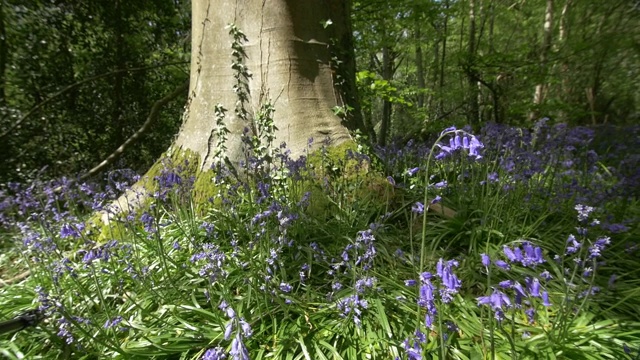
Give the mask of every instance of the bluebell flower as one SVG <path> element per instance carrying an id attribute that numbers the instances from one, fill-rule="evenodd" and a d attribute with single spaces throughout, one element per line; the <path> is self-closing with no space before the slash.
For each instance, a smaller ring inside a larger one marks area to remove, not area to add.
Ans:
<path id="1" fill-rule="evenodd" d="M 103 327 L 106 329 L 108 329 L 114 327 L 118 325 L 123 321 L 123 317 L 122 316 L 118 316 L 114 318 L 106 321 Z"/>
<path id="2" fill-rule="evenodd" d="M 610 238 L 608 237 L 602 237 L 598 239 L 597 239 L 595 243 L 591 246 L 589 248 L 589 257 L 591 258 L 595 258 L 600 256 L 602 251 L 604 250 L 606 246 L 610 244 Z"/>
<path id="3" fill-rule="evenodd" d="M 569 235 L 567 242 L 568 245 L 565 252 L 566 255 L 570 255 L 575 253 L 579 250 L 582 245 L 581 243 L 577 241 L 575 236 L 573 235 Z"/>
<path id="4" fill-rule="evenodd" d="M 536 278 L 530 279 L 532 278 L 527 277 L 526 279 L 525 277 L 525 282 L 527 283 L 530 294 L 534 297 L 540 297 L 540 284 L 538 279 Z"/>
<path id="5" fill-rule="evenodd" d="M 508 296 L 502 292 L 496 289 L 494 289 L 493 293 L 488 296 L 482 296 L 477 298 L 478 305 L 487 305 L 491 307 L 495 314 L 495 316 L 498 321 L 502 321 L 504 318 L 504 310 L 511 307 L 511 302 Z"/>
<path id="6" fill-rule="evenodd" d="M 506 270 L 510 270 L 511 269 L 510 265 L 506 262 L 502 260 L 497 260 L 493 263 L 497 266 L 501 268 Z"/>
<path id="7" fill-rule="evenodd" d="M 546 281 L 548 281 L 554 278 L 553 277 L 549 272 L 550 271 L 546 270 L 541 273 L 540 273 L 539 277 L 545 280 Z"/>
<path id="8" fill-rule="evenodd" d="M 513 263 L 514 262 L 522 261 L 521 260 L 521 256 L 520 259 L 516 254 L 509 246 L 505 245 L 503 247 L 503 252 L 509 261 Z"/>
<path id="9" fill-rule="evenodd" d="M 169 189 L 182 184 L 182 179 L 179 175 L 174 172 L 170 171 L 167 171 L 162 174 L 156 178 L 162 188 Z"/>
<path id="10" fill-rule="evenodd" d="M 253 333 L 252 329 L 250 325 L 244 318 L 240 318 L 239 323 L 240 321 L 240 327 L 242 331 L 244 337 L 247 338 L 251 337 Z"/>
<path id="11" fill-rule="evenodd" d="M 542 249 L 539 247 L 533 246 L 530 242 L 526 241 L 522 245 L 524 252 L 522 256 L 521 263 L 524 267 L 534 267 L 538 264 L 541 264 L 545 262 L 545 260 L 542 253 Z"/>
<path id="12" fill-rule="evenodd" d="M 233 324 L 234 324 L 233 320 L 228 320 L 226 324 L 225 325 L 224 338 L 225 340 L 229 340 L 231 337 L 233 330 Z"/>
<path id="13" fill-rule="evenodd" d="M 284 282 L 281 282 L 280 286 L 280 290 L 286 293 L 287 293 L 291 292 L 292 288 L 293 287 L 289 284 Z"/>
<path id="14" fill-rule="evenodd" d="M 249 355 L 248 350 L 242 340 L 242 335 L 238 332 L 232 341 L 230 354 L 234 360 L 248 360 L 250 359 Z"/>
<path id="15" fill-rule="evenodd" d="M 433 185 L 437 189 L 442 189 L 447 187 L 448 185 L 447 181 L 445 180 L 443 180 Z"/>
<path id="16" fill-rule="evenodd" d="M 396 186 L 396 184 L 395 179 L 391 176 L 387 176 L 387 180 L 392 186 Z"/>
<path id="17" fill-rule="evenodd" d="M 413 212 L 419 215 L 423 214 L 424 210 L 424 205 L 420 202 L 416 202 L 412 207 L 412 212 Z"/>
<path id="18" fill-rule="evenodd" d="M 482 253 L 481 256 L 481 261 L 482 265 L 486 268 L 491 264 L 491 261 L 489 255 Z"/>
<path id="19" fill-rule="evenodd" d="M 140 220 L 143 224 L 145 229 L 148 233 L 154 233 L 156 230 L 154 226 L 154 224 L 155 220 L 153 216 L 147 212 L 145 212 L 141 215 Z"/>
<path id="20" fill-rule="evenodd" d="M 62 225 L 60 232 L 60 237 L 63 238 L 71 237 L 75 238 L 79 238 L 80 236 L 80 232 L 84 227 L 84 225 L 80 223 L 72 225 L 73 224 L 71 224 L 66 223 Z"/>
<path id="21" fill-rule="evenodd" d="M 403 347 L 406 352 L 408 360 L 422 360 L 421 349 L 418 341 L 416 340 L 413 341 L 413 344 L 410 343 L 409 339 L 405 339 L 403 342 Z"/>
<path id="22" fill-rule="evenodd" d="M 427 308 L 434 306 L 434 299 L 435 301 L 434 292 L 435 289 L 431 282 L 425 282 L 420 286 L 418 302 L 418 305 Z"/>
<path id="23" fill-rule="evenodd" d="M 365 299 L 361 299 L 358 294 L 348 296 L 337 301 L 337 307 L 341 312 L 341 317 L 347 317 L 352 316 L 355 324 L 359 326 L 361 322 L 360 318 L 362 314 L 362 310 L 368 308 L 368 303 Z"/>
<path id="24" fill-rule="evenodd" d="M 575 210 L 578 212 L 578 221 L 582 222 L 588 219 L 589 215 L 594 211 L 594 208 L 589 206 L 579 204 L 575 206 Z"/>
<path id="25" fill-rule="evenodd" d="M 549 300 L 549 295 L 547 291 L 543 291 L 541 296 L 543 301 L 543 305 L 547 307 L 551 306 L 552 305 Z"/>
<path id="26" fill-rule="evenodd" d="M 215 347 L 215 348 L 208 349 L 204 354 L 202 358 L 202 360 L 225 360 L 227 357 L 225 352 L 223 348 L 219 347 Z"/>
<path id="27" fill-rule="evenodd" d="M 445 261 L 441 258 L 436 265 L 437 273 L 441 280 L 441 282 L 444 287 L 440 289 L 440 295 L 443 303 L 450 303 L 453 299 L 453 295 L 456 294 L 461 286 L 461 282 L 453 272 L 452 268 L 458 266 L 458 262 L 454 260 Z"/>
<path id="28" fill-rule="evenodd" d="M 373 288 L 377 281 L 377 278 L 373 277 L 365 277 L 356 281 L 355 288 L 358 293 L 362 293 L 364 292 L 366 288 Z"/>
<path id="29" fill-rule="evenodd" d="M 527 308 L 529 309 L 525 310 L 525 313 L 528 319 L 530 324 L 533 324 L 535 319 L 535 309 L 533 308 Z"/>
<path id="30" fill-rule="evenodd" d="M 415 168 L 408 169 L 406 172 L 406 174 L 410 177 L 416 174 L 420 169 L 419 167 L 413 167 Z"/>

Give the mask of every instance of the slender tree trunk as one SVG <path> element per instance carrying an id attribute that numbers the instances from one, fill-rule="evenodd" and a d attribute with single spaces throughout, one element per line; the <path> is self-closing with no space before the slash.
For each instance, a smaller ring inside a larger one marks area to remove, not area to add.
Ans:
<path id="1" fill-rule="evenodd" d="M 111 126 L 115 126 L 115 135 L 114 144 L 122 144 L 126 138 L 125 132 L 126 126 L 123 114 L 124 108 L 124 79 L 125 73 L 119 72 L 114 75 L 113 84 L 113 105 L 111 111 Z M 115 0 L 114 5 L 114 18 L 113 27 L 115 42 L 115 64 L 117 69 L 122 69 L 126 68 L 124 53 L 124 40 L 122 16 L 122 7 L 121 0 Z"/>
<path id="2" fill-rule="evenodd" d="M 8 59 L 8 46 L 5 22 L 4 9 L 5 5 L 4 0 L 0 0 L 0 107 L 5 106 L 6 104 L 6 94 L 5 90 L 6 84 L 6 67 Z"/>
<path id="3" fill-rule="evenodd" d="M 558 43 L 559 51 L 564 50 L 569 36 L 569 12 L 573 2 L 572 0 L 566 0 L 562 9 L 559 25 Z M 563 60 L 561 61 L 560 68 L 561 89 L 560 94 L 561 99 L 563 99 L 565 103 L 569 103 L 572 96 L 569 73 L 569 62 L 566 56 L 563 56 Z M 562 109 L 559 116 L 561 121 L 566 121 L 567 115 Z"/>
<path id="4" fill-rule="evenodd" d="M 380 132 L 378 136 L 378 145 L 385 146 L 390 128 L 391 121 L 392 105 L 389 99 L 386 96 L 383 100 L 383 108 L 382 115 Z M 394 65 L 393 56 L 388 45 L 384 45 L 382 51 L 382 75 L 383 79 L 390 82 L 393 76 L 393 71 Z"/>
<path id="5" fill-rule="evenodd" d="M 416 46 L 415 50 L 416 62 L 416 71 L 418 92 L 417 101 L 417 108 L 423 108 L 425 104 L 425 96 L 424 92 L 426 88 L 425 75 L 423 59 L 423 55 L 421 41 L 421 32 L 419 26 L 421 25 L 417 23 L 415 34 Z"/>
<path id="6" fill-rule="evenodd" d="M 544 102 L 548 86 L 546 79 L 548 55 L 550 51 L 552 44 L 553 20 L 554 10 L 553 12 L 554 0 L 547 0 L 546 4 L 545 17 L 543 29 L 543 39 L 540 51 L 540 61 L 539 65 L 541 78 L 539 84 L 537 84 L 535 88 L 533 101 L 534 109 L 530 115 L 530 120 L 535 120 L 539 115 L 539 108 Z"/>
<path id="7" fill-rule="evenodd" d="M 442 32 L 441 37 L 442 35 L 442 47 L 440 65 L 439 73 L 438 94 L 438 104 L 437 113 L 439 117 L 444 113 L 444 98 L 445 74 L 446 59 L 447 49 L 448 25 L 448 18 L 449 0 L 445 0 L 444 5 L 445 14 L 444 15 Z"/>
<path id="8" fill-rule="evenodd" d="M 479 125 L 479 103 L 478 99 L 479 93 L 478 88 L 477 79 L 474 73 L 475 71 L 476 37 L 476 12 L 477 0 L 470 0 L 469 5 L 469 32 L 468 55 L 469 68 L 467 76 L 468 88 L 469 93 L 468 96 L 468 117 L 469 123 L 475 126 Z"/>

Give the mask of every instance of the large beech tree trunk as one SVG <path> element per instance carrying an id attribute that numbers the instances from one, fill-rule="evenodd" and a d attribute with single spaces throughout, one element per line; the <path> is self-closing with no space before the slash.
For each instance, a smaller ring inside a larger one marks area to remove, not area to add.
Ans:
<path id="1" fill-rule="evenodd" d="M 218 103 L 228 110 L 224 123 L 230 132 L 226 145 L 229 158 L 233 164 L 242 159 L 240 136 L 245 128 L 252 129 L 251 120 L 263 102 L 270 101 L 275 106 L 276 145 L 285 141 L 294 157 L 303 153 L 312 137 L 316 146 L 328 138 L 331 144 L 338 144 L 350 138 L 347 127 L 358 128 L 361 122 L 356 116 L 345 121 L 334 114 L 334 107 L 349 105 L 356 109 L 352 114 L 360 114 L 359 107 L 354 105 L 355 68 L 348 11 L 349 5 L 346 0 L 215 0 L 192 0 L 192 52 L 190 86 L 190 101 L 182 128 L 175 142 L 175 148 L 192 151 L 200 155 L 202 168 L 207 168 L 212 164 L 217 138 L 212 135 L 216 126 L 214 108 Z M 246 53 L 245 64 L 252 75 L 248 80 L 249 98 L 245 107 L 249 113 L 247 121 L 233 113 L 239 99 L 233 87 L 237 82 L 235 75 L 228 24 L 233 24 L 247 36 L 243 47 Z"/>
<path id="2" fill-rule="evenodd" d="M 293 159 L 326 144 L 337 145 L 350 139 L 349 129 L 361 128 L 361 114 L 355 94 L 355 65 L 349 14 L 350 0 L 192 0 L 192 48 L 189 99 L 181 129 L 167 155 L 174 158 L 182 152 L 199 157 L 199 170 L 208 170 L 214 164 L 218 141 L 216 134 L 216 109 L 220 104 L 227 110 L 223 125 L 229 130 L 225 144 L 226 156 L 233 166 L 244 159 L 241 137 L 245 129 L 255 130 L 254 117 L 263 103 L 270 102 L 275 109 L 274 121 L 277 128 L 274 146 L 285 141 Z M 238 103 L 239 97 L 233 86 L 238 86 L 238 71 L 231 66 L 239 60 L 232 52 L 233 38 L 230 34 L 230 24 L 244 33 L 242 63 L 252 75 L 247 78 L 240 76 L 240 88 L 247 93 L 245 101 Z M 142 202 L 138 195 L 149 182 L 142 179 L 132 190 L 117 200 L 112 207 L 113 212 L 135 211 Z M 348 106 L 350 110 L 346 118 L 339 118 L 333 109 Z M 148 172 L 150 178 L 164 164 L 158 163 Z M 109 223 L 109 214 L 102 213 L 102 222 Z M 309 138 L 315 139 L 309 149 Z M 235 111 L 242 106 L 243 112 Z"/>

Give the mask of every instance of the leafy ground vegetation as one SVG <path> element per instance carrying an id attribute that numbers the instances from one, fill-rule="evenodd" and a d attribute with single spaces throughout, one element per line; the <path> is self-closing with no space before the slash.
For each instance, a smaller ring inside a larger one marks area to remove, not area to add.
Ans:
<path id="1" fill-rule="evenodd" d="M 87 220 L 94 211 L 109 211 L 108 203 L 138 178 L 126 171 L 111 172 L 106 189 L 65 181 L 9 185 L 0 193 L 2 262 L 0 317 L 6 320 L 36 307 L 45 318 L 36 326 L 0 337 L 0 354 L 9 359 L 95 359 L 99 358 L 218 359 L 637 359 L 640 355 L 640 329 L 638 248 L 639 128 L 571 128 L 542 120 L 530 129 L 487 124 L 479 134 L 449 127 L 428 143 L 396 143 L 381 149 L 360 148 L 336 159 L 327 149 L 300 159 L 290 159 L 283 147 L 268 152 L 247 138 L 247 159 L 242 176 L 219 165 L 211 182 L 215 191 L 204 211 L 193 200 L 193 179 L 183 170 L 189 166 L 168 167 L 154 180 L 157 186 L 139 214 L 114 215 L 107 229 L 92 226 Z"/>

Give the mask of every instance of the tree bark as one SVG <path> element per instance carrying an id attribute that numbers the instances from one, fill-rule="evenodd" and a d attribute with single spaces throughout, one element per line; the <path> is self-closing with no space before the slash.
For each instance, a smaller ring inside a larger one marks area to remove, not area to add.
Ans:
<path id="1" fill-rule="evenodd" d="M 572 5 L 572 0 L 565 0 L 564 6 L 563 6 L 559 23 L 558 46 L 560 46 L 559 51 L 565 50 L 569 34 L 569 12 Z M 570 70 L 569 61 L 565 54 L 562 58 L 560 66 L 561 92 L 560 98 L 567 104 L 571 101 L 572 93 L 569 76 Z M 568 117 L 564 110 L 560 110 L 559 115 L 560 121 L 566 121 Z"/>
<path id="2" fill-rule="evenodd" d="M 421 24 L 416 24 L 415 36 L 416 42 L 415 55 L 417 83 L 418 90 L 417 103 L 417 107 L 420 109 L 424 107 L 425 101 L 425 96 L 424 91 L 426 90 L 426 86 L 424 66 L 423 54 L 421 42 L 421 33 L 420 28 Z"/>
<path id="3" fill-rule="evenodd" d="M 335 57 L 351 55 L 353 48 L 332 52 L 332 38 L 343 44 L 351 29 L 348 14 L 331 12 L 336 9 L 347 10 L 347 3 L 343 0 L 320 1 L 277 0 L 267 1 L 250 0 L 241 2 L 230 1 L 193 0 L 192 5 L 192 56 L 190 86 L 190 100 L 183 125 L 174 144 L 176 148 L 193 151 L 200 156 L 201 166 L 205 169 L 212 165 L 214 151 L 217 141 L 213 134 L 215 129 L 214 108 L 218 103 L 228 110 L 235 110 L 238 99 L 233 89 L 237 81 L 232 68 L 231 41 L 227 25 L 233 24 L 246 35 L 247 40 L 243 47 L 246 54 L 245 64 L 253 74 L 247 81 L 249 119 L 242 119 L 231 111 L 227 113 L 225 124 L 230 132 L 226 145 L 228 158 L 234 165 L 243 159 L 241 135 L 245 128 L 252 129 L 251 116 L 265 101 L 271 101 L 275 106 L 276 143 L 285 142 L 295 158 L 307 149 L 309 138 L 314 138 L 316 146 L 328 137 L 330 144 L 338 144 L 350 138 L 346 125 L 357 127 L 359 123 L 345 123 L 331 111 L 335 106 L 343 106 L 351 94 L 343 94 L 344 87 L 355 89 L 355 71 L 346 71 L 341 80 L 348 83 L 342 87 L 334 86 L 336 78 L 333 71 L 332 56 L 336 66 L 354 66 L 353 57 L 337 63 Z M 322 27 L 329 19 L 333 24 Z"/>
<path id="4" fill-rule="evenodd" d="M 334 112 L 334 107 L 348 105 L 360 111 L 357 104 L 347 104 L 346 100 L 356 98 L 346 91 L 355 88 L 355 74 L 349 17 L 347 0 L 272 0 L 268 1 L 248 0 L 241 2 L 229 0 L 192 0 L 192 50 L 188 102 L 181 129 L 167 155 L 171 157 L 182 152 L 194 155 L 199 160 L 198 175 L 204 174 L 215 164 L 218 144 L 216 110 L 222 106 L 227 110 L 223 125 L 228 131 L 225 147 L 226 162 L 236 167 L 245 159 L 242 137 L 244 130 L 255 131 L 254 116 L 263 104 L 269 103 L 276 109 L 273 118 L 276 128 L 274 146 L 285 141 L 292 159 L 325 145 L 338 145 L 351 139 L 348 128 L 358 128 L 361 124 L 357 116 L 342 120 Z M 113 203 L 109 210 L 100 214 L 101 220 L 107 225 L 112 213 L 136 211 L 145 199 L 138 195 L 147 183 L 144 179 Z M 230 28 L 242 30 L 242 48 L 237 47 L 232 55 Z M 161 164 L 157 163 L 146 178 L 150 178 Z M 309 146 L 309 138 L 315 139 Z"/>
<path id="5" fill-rule="evenodd" d="M 547 90 L 546 75 L 546 68 L 549 54 L 552 44 L 553 18 L 553 14 L 554 0 L 547 0 L 546 4 L 545 17 L 543 29 L 543 39 L 540 54 L 540 73 L 541 79 L 535 88 L 533 101 L 534 109 L 530 115 L 530 120 L 535 120 L 539 115 L 539 106 L 543 104 Z"/>
<path id="6" fill-rule="evenodd" d="M 126 128 L 124 112 L 124 73 L 120 72 L 114 75 L 112 92 L 113 100 L 113 105 L 111 111 L 111 126 L 115 126 L 115 135 L 114 144 L 120 144 L 124 142 L 126 136 L 125 134 Z M 122 15 L 122 7 L 121 0 L 114 0 L 114 13 L 113 26 L 115 45 L 115 58 L 114 58 L 116 69 L 123 69 L 127 67 L 125 62 L 124 47 L 124 27 Z"/>
<path id="7" fill-rule="evenodd" d="M 8 54 L 5 22 L 4 11 L 4 0 L 0 0 L 0 108 L 6 104 L 6 95 L 5 91 L 6 83 L 6 67 L 8 59 Z"/>
<path id="8" fill-rule="evenodd" d="M 390 128 L 391 122 L 392 104 L 388 97 L 383 97 L 383 104 L 381 124 L 380 132 L 378 135 L 378 146 L 385 146 Z M 394 70 L 394 56 L 388 45 L 384 45 L 382 49 L 382 79 L 391 82 Z"/>
<path id="9" fill-rule="evenodd" d="M 449 16 L 448 12 L 449 8 L 449 0 L 444 0 L 444 6 L 445 12 L 443 21 L 441 37 L 442 47 L 440 63 L 439 75 L 438 90 L 438 106 L 436 112 L 439 118 L 444 112 L 444 96 L 445 74 L 446 59 L 447 49 L 448 27 L 448 22 Z"/>
<path id="10" fill-rule="evenodd" d="M 469 67 L 467 75 L 468 88 L 469 92 L 468 99 L 468 117 L 469 123 L 477 127 L 479 123 L 479 106 L 478 95 L 479 97 L 478 84 L 476 79 L 475 70 L 476 38 L 476 0 L 471 0 L 469 3 L 469 33 L 468 56 L 468 65 Z"/>

